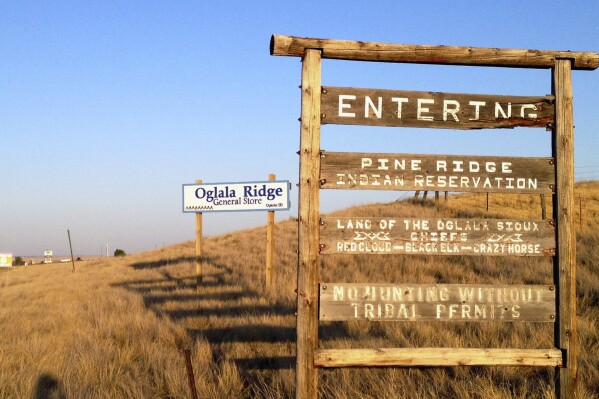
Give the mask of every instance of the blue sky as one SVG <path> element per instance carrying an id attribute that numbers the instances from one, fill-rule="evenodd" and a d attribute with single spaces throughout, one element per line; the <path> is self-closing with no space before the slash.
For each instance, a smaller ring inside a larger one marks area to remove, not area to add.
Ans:
<path id="1" fill-rule="evenodd" d="M 71 231 L 75 255 L 99 255 L 104 245 L 133 253 L 194 239 L 194 217 L 181 211 L 181 185 L 199 179 L 216 182 L 267 180 L 268 173 L 276 173 L 278 179 L 297 182 L 301 65 L 298 58 L 269 56 L 269 42 L 272 34 L 396 43 L 584 51 L 599 51 L 599 2 L 496 1 L 456 2 L 356 1 L 247 2 L 243 1 L 1 2 L 0 7 L 0 179 L 3 188 L 0 209 L 0 252 L 40 256 L 46 248 L 63 255 L 68 253 L 67 228 Z M 551 92 L 551 71 L 511 69 L 385 64 L 323 60 L 324 85 L 410 90 L 513 95 L 543 95 Z M 550 156 L 550 135 L 543 129 L 462 131 L 327 125 L 322 130 L 322 149 L 336 151 L 525 156 Z M 599 71 L 573 71 L 576 178 L 599 178 L 598 137 Z M 327 190 L 321 194 L 323 212 L 369 202 L 392 201 L 405 193 Z M 267 215 L 259 212 L 204 215 L 204 232 L 208 236 L 264 224 Z M 294 185 L 291 211 L 277 213 L 277 221 L 297 215 L 297 190 Z"/>

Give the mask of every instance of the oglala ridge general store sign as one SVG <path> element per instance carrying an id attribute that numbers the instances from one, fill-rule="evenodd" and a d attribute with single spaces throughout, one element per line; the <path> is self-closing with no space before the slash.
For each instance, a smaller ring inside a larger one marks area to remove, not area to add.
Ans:
<path id="1" fill-rule="evenodd" d="M 194 184 L 183 184 L 183 212 L 212 212 L 235 211 L 265 211 L 286 210 L 290 208 L 289 195 L 289 181 L 262 181 L 258 182 L 216 183 Z"/>

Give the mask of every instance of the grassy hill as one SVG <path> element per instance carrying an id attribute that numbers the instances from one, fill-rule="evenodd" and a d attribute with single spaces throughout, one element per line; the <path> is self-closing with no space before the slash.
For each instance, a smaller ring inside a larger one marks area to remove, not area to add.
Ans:
<path id="1" fill-rule="evenodd" d="M 297 224 L 291 220 L 276 225 L 274 282 L 272 290 L 264 289 L 265 227 L 257 228 L 205 239 L 206 264 L 204 281 L 199 293 L 195 289 L 194 245 L 192 241 L 141 254 L 78 263 L 74 274 L 70 264 L 39 265 L 19 268 L 0 274 L 0 325 L 3 329 L 0 344 L 0 398 L 190 398 L 183 349 L 190 349 L 199 398 L 287 398 L 294 394 Z M 403 368 L 327 369 L 319 373 L 320 398 L 552 398 L 553 369 L 543 368 L 489 367 L 462 367 L 458 368 Z M 342 282 L 427 283 L 552 284 L 552 266 L 550 258 L 360 255 L 323 255 L 320 280 Z M 553 323 L 377 322 L 320 322 L 320 346 L 324 348 L 430 347 L 548 348 L 553 346 Z M 599 202 L 599 182 L 577 184 L 575 194 L 584 200 L 581 225 L 577 224 L 578 300 L 580 355 L 580 398 L 599 398 Z M 471 194 L 423 204 L 411 201 L 369 205 L 340 211 L 334 215 L 361 216 L 495 218 L 541 218 L 540 196 L 491 194 L 487 213 L 485 195 Z"/>

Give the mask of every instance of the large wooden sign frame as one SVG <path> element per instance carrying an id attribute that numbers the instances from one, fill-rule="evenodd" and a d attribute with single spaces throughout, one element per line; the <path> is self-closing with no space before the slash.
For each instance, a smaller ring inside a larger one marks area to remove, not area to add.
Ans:
<path id="1" fill-rule="evenodd" d="M 577 379 L 576 286 L 575 238 L 573 228 L 574 203 L 573 194 L 573 123 L 571 69 L 594 70 L 599 66 L 599 54 L 591 52 L 549 51 L 534 50 L 410 45 L 332 40 L 273 35 L 270 44 L 270 55 L 302 57 L 299 201 L 297 311 L 296 398 L 317 398 L 318 367 L 377 366 L 418 366 L 495 365 L 556 367 L 556 398 L 573 398 Z M 383 126 L 402 126 L 471 129 L 545 126 L 552 131 L 552 161 L 554 165 L 553 207 L 557 246 L 554 258 L 555 318 L 554 349 L 469 349 L 447 348 L 318 350 L 319 280 L 320 233 L 319 191 L 326 182 L 321 181 L 320 127 L 324 123 L 365 124 Z M 543 97 L 483 96 L 413 92 L 395 92 L 373 89 L 323 88 L 321 81 L 321 62 L 322 58 L 363 61 L 552 69 L 552 95 Z M 518 104 L 518 109 L 507 107 L 512 101 Z M 491 108 L 481 109 L 491 103 Z"/>

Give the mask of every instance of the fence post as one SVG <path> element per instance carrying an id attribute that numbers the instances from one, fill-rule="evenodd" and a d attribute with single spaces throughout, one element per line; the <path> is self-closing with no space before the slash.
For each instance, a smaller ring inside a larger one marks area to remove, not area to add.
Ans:
<path id="1" fill-rule="evenodd" d="M 189 386 L 190 386 L 191 399 L 198 399 L 197 390 L 196 390 L 194 373 L 191 358 L 191 350 L 189 349 L 184 349 L 183 352 L 185 359 L 188 377 Z"/>
<path id="2" fill-rule="evenodd" d="M 202 259 L 203 255 L 202 248 L 202 212 L 196 212 L 196 247 L 195 245 L 196 253 L 195 261 L 196 269 L 196 291 L 199 291 L 199 288 L 202 282 Z M 198 179 L 195 183 L 197 184 L 201 184 L 202 180 Z"/>
<path id="3" fill-rule="evenodd" d="M 270 288 L 272 284 L 272 277 L 273 257 L 274 235 L 274 229 L 275 211 L 267 211 L 267 229 L 266 252 L 265 284 L 266 288 Z M 269 174 L 269 181 L 273 181 L 277 179 L 275 174 Z"/>
<path id="4" fill-rule="evenodd" d="M 582 210 L 583 212 L 582 199 L 580 193 L 578 198 L 579 200 L 579 225 L 582 232 L 583 221 Z"/>
<path id="5" fill-rule="evenodd" d="M 75 272 L 75 266 L 73 254 L 72 245 L 71 240 L 70 231 L 68 228 L 67 230 L 69 242 L 70 251 L 71 255 L 72 268 L 72 272 Z"/>

